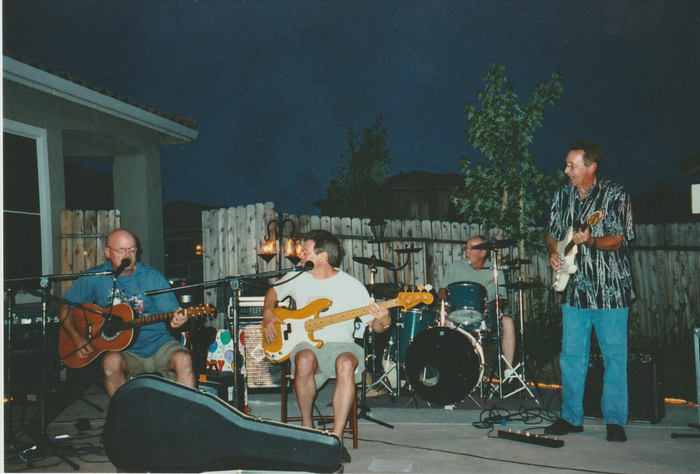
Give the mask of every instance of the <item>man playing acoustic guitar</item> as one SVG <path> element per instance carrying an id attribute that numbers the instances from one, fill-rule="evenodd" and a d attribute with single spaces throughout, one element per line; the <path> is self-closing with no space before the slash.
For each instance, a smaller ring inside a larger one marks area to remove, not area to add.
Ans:
<path id="1" fill-rule="evenodd" d="M 327 231 L 315 230 L 306 235 L 303 244 L 300 264 L 306 266 L 308 261 L 314 265 L 308 272 L 288 274 L 281 280 L 282 284 L 269 289 L 265 296 L 262 326 L 266 341 L 277 340 L 277 330 L 274 324 L 283 322 L 273 311 L 279 301 L 291 296 L 299 309 L 322 298 L 333 301 L 330 307 L 322 316 L 344 312 L 368 305 L 374 318 L 368 324 L 375 333 L 382 333 L 390 327 L 391 319 L 389 310 L 372 301 L 365 287 L 356 279 L 337 268 L 341 261 L 341 248 L 339 240 Z M 343 433 L 356 392 L 356 383 L 360 382 L 364 367 L 364 349 L 354 342 L 353 336 L 360 338 L 364 335 L 365 322 L 350 319 L 315 332 L 313 338 L 324 342 L 320 349 L 308 342 L 300 342 L 293 349 L 290 356 L 295 389 L 302 418 L 302 426 L 313 428 L 312 408 L 317 391 L 330 377 L 337 377 L 337 382 L 333 398 L 334 421 L 333 432 L 343 440 Z M 350 462 L 347 451 L 344 447 L 341 461 Z"/>
<path id="2" fill-rule="evenodd" d="M 108 317 L 110 306 L 124 303 L 129 305 L 137 317 L 144 317 L 150 314 L 175 312 L 169 324 L 175 329 L 188 320 L 173 294 L 169 293 L 148 297 L 143 295 L 146 291 L 170 288 L 168 282 L 162 274 L 150 266 L 136 262 L 138 249 L 136 236 L 122 228 L 108 234 L 104 251 L 108 261 L 87 271 L 95 274 L 116 269 L 119 275 L 116 279 L 111 275 L 81 277 L 69 288 L 63 299 L 74 304 L 93 303 L 105 309 Z M 196 386 L 190 352 L 170 335 L 165 322 L 143 326 L 134 344 L 124 352 L 107 352 L 102 361 L 105 389 L 110 397 L 131 377 L 148 372 L 161 372 L 165 377 L 191 387 Z M 74 347 L 70 355 L 74 353 L 78 360 L 87 360 L 95 356 L 95 347 L 86 336 L 77 330 L 75 318 L 76 311 L 63 304 L 58 310 L 62 328 L 72 341 Z"/>
<path id="3" fill-rule="evenodd" d="M 630 197 L 622 186 L 598 177 L 603 164 L 603 149 L 591 140 L 579 140 L 572 144 L 566 160 L 565 174 L 569 177 L 570 183 L 559 188 L 554 195 L 546 239 L 550 265 L 555 272 L 567 271 L 564 262 L 571 255 L 560 255 L 558 248 L 578 248 L 571 270 L 575 270 L 566 286 L 562 309 L 563 336 L 560 363 L 563 401 L 560 418 L 545 430 L 546 434 L 562 435 L 583 431 L 583 395 L 590 354 L 591 327 L 594 326 L 605 364 L 604 385 L 601 405 L 608 441 L 626 441 L 624 428 L 628 415 L 627 361 L 627 327 L 630 303 L 634 297 L 628 243 L 634 236 Z M 571 236 L 574 246 L 559 244 L 567 235 Z M 600 221 L 591 222 L 590 217 L 596 213 L 602 214 Z"/>

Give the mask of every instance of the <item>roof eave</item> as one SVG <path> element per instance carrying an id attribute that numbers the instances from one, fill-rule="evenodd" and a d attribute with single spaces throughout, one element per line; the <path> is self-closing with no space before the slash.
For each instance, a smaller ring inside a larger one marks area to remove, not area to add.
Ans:
<path id="1" fill-rule="evenodd" d="M 187 143 L 197 138 L 199 132 L 195 130 L 134 106 L 92 90 L 70 81 L 28 65 L 7 56 L 3 56 L 3 78 L 18 83 L 30 88 L 38 90 L 128 121 L 164 134 L 174 139 L 171 143 Z"/>

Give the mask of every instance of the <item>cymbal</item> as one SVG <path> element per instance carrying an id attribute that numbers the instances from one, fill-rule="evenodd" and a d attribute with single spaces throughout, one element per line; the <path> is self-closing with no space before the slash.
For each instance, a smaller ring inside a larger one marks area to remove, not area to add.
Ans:
<path id="1" fill-rule="evenodd" d="M 484 242 L 480 244 L 474 246 L 471 248 L 478 250 L 491 250 L 509 247 L 514 245 L 518 242 L 512 239 L 507 239 L 503 240 L 500 240 Z"/>
<path id="2" fill-rule="evenodd" d="M 368 292 L 375 297 L 380 298 L 388 298 L 392 299 L 397 297 L 400 291 L 401 287 L 399 284 L 391 283 L 377 283 L 373 285 L 369 284 L 365 285 Z"/>
<path id="3" fill-rule="evenodd" d="M 508 289 L 525 290 L 532 289 L 542 287 L 542 284 L 538 282 L 531 282 L 515 281 L 517 282 L 509 283 L 502 286 Z"/>
<path id="4" fill-rule="evenodd" d="M 515 258 L 515 259 L 503 262 L 504 265 L 511 266 L 516 266 L 527 265 L 532 263 L 532 260 L 526 259 Z"/>
<path id="5" fill-rule="evenodd" d="M 411 254 L 419 252 L 423 249 L 421 248 L 416 248 L 411 246 L 411 247 L 400 249 L 395 249 L 394 251 L 399 254 Z"/>
<path id="6" fill-rule="evenodd" d="M 367 258 L 368 257 L 353 257 L 354 261 L 364 265 L 367 265 L 377 267 L 382 267 L 391 269 L 394 268 L 394 264 L 390 262 L 378 259 L 375 256 Z"/>

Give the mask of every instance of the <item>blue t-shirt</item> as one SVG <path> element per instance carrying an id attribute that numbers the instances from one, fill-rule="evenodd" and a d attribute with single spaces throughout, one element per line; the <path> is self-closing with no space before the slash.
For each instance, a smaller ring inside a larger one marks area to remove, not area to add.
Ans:
<path id="1" fill-rule="evenodd" d="M 79 278 L 69 289 L 62 298 L 73 303 L 92 303 L 104 308 L 108 308 L 114 299 L 114 305 L 125 303 L 131 307 L 134 313 L 134 318 L 150 316 L 175 311 L 179 306 L 177 299 L 171 292 L 155 296 L 145 297 L 144 293 L 148 291 L 164 289 L 171 287 L 163 275 L 152 267 L 142 263 L 137 263 L 135 272 L 128 276 L 121 275 L 117 279 L 115 292 L 113 296 L 114 277 L 109 275 Z M 173 336 L 169 332 L 165 321 L 140 327 L 137 341 L 129 348 L 130 352 L 142 357 L 150 357 L 166 342 L 173 340 Z M 97 273 L 114 270 L 110 262 L 91 268 L 87 273 Z"/>

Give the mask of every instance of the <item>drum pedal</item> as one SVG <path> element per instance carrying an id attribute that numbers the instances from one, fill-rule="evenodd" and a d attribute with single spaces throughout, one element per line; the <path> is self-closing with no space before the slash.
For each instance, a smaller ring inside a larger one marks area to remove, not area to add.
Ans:
<path id="1" fill-rule="evenodd" d="M 514 432 L 510 430 L 507 431 L 503 430 L 498 430 L 498 438 L 528 443 L 553 448 L 558 448 L 564 446 L 564 441 L 556 438 L 550 438 L 546 436 L 540 436 L 528 433 Z"/>

